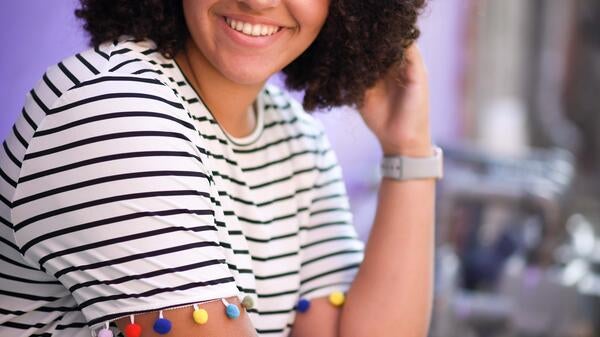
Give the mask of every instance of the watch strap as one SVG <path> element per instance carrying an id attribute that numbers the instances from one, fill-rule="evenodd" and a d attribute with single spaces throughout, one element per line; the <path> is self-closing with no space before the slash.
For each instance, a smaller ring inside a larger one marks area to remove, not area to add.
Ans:
<path id="1" fill-rule="evenodd" d="M 434 146 L 433 149 L 433 155 L 428 157 L 391 156 L 385 156 L 381 163 L 381 172 L 382 176 L 398 180 L 421 179 L 433 178 L 438 179 L 442 178 L 443 174 L 443 153 L 441 148 Z"/>

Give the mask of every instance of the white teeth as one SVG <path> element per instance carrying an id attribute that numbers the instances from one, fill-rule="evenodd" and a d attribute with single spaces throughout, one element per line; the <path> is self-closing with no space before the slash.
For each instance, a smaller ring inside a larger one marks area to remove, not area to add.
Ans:
<path id="1" fill-rule="evenodd" d="M 279 27 L 275 26 L 266 25 L 258 24 L 252 24 L 245 22 L 237 21 L 226 17 L 225 20 L 230 27 L 235 30 L 243 33 L 250 36 L 267 36 L 271 35 L 279 30 Z"/>
<path id="2" fill-rule="evenodd" d="M 231 25 L 235 30 L 242 31 L 243 29 L 244 24 L 242 22 L 238 21 L 236 23 L 235 21 L 235 26 L 233 25 Z"/>

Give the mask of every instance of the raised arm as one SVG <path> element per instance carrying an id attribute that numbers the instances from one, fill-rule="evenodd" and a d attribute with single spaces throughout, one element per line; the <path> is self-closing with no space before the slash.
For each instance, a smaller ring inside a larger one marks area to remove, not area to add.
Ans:
<path id="1" fill-rule="evenodd" d="M 333 307 L 324 298 L 314 301 L 309 313 L 297 316 L 293 337 L 362 337 L 366 336 L 381 337 L 422 337 L 427 335 L 431 309 L 433 276 L 434 230 L 434 203 L 435 183 L 433 179 L 406 181 L 395 181 L 385 178 L 381 183 L 376 215 L 367 246 L 363 263 L 348 293 L 346 302 L 341 311 Z M 429 98 L 426 70 L 420 53 L 415 45 L 408 50 L 405 67 L 379 81 L 375 87 L 367 92 L 361 112 L 366 124 L 378 138 L 385 155 L 430 156 L 432 152 L 429 125 Z M 397 81 L 398 76 L 402 76 L 402 81 Z"/>

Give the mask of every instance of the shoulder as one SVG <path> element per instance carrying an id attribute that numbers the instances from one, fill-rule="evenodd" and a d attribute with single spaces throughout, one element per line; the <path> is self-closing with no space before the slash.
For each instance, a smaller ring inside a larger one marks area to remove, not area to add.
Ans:
<path id="1" fill-rule="evenodd" d="M 118 41 L 103 44 L 97 47 L 86 50 L 64 59 L 47 69 L 38 83 L 27 95 L 24 108 L 38 127 L 36 134 L 49 124 L 65 124 L 69 122 L 79 122 L 84 119 L 120 114 L 130 116 L 144 113 L 148 114 L 161 112 L 164 117 L 176 115 L 182 122 L 186 120 L 186 112 L 181 98 L 168 78 L 161 69 L 172 66 L 172 61 L 166 59 L 154 49 L 155 45 L 152 41 L 133 41 L 124 38 Z"/>
<path id="2" fill-rule="evenodd" d="M 86 86 L 86 90 L 104 87 L 100 83 L 109 82 L 113 84 L 120 82 L 128 85 L 115 85 L 114 91 L 134 91 L 140 89 L 137 85 L 131 86 L 132 82 L 162 84 L 168 86 L 168 79 L 163 74 L 161 68 L 170 62 L 155 50 L 155 45 L 151 40 L 136 41 L 123 37 L 116 41 L 104 43 L 97 47 L 88 49 L 66 58 L 47 68 L 39 81 L 30 92 L 32 102 L 26 101 L 37 105 L 29 108 L 39 108 L 46 112 L 60 100 L 64 100 L 65 93 L 77 91 Z"/>

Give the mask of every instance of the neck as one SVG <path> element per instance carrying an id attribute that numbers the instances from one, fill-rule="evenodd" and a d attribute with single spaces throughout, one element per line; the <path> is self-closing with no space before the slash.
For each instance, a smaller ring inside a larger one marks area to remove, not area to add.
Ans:
<path id="1" fill-rule="evenodd" d="M 255 114 L 248 111 L 249 107 L 253 102 L 265 83 L 253 85 L 245 85 L 233 82 L 223 76 L 204 56 L 195 46 L 192 42 L 188 41 L 186 48 L 174 57 L 189 80 L 221 127 L 229 134 L 235 137 L 243 137 L 249 135 L 254 129 L 257 123 Z"/>

